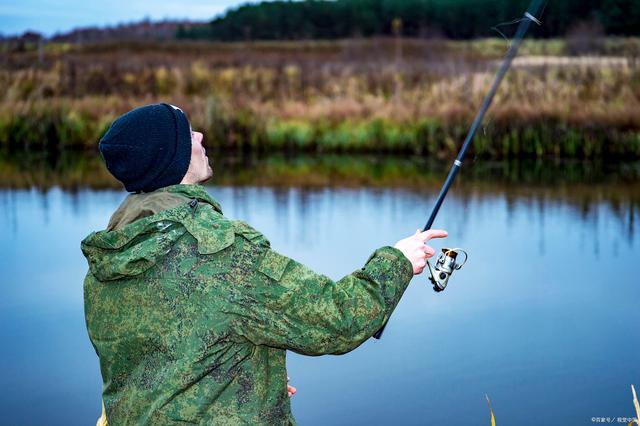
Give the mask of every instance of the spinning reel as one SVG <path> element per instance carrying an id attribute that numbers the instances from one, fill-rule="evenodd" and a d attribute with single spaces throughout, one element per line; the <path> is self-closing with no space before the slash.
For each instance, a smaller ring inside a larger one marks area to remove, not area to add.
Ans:
<path id="1" fill-rule="evenodd" d="M 454 271 L 461 269 L 468 260 L 468 256 L 467 252 L 459 248 L 450 249 L 446 248 L 443 248 L 433 267 L 427 259 L 427 263 L 430 274 L 429 279 L 433 285 L 434 292 L 442 292 L 447 286 L 449 279 Z M 457 261 L 460 254 L 464 254 L 464 260 L 461 262 Z"/>

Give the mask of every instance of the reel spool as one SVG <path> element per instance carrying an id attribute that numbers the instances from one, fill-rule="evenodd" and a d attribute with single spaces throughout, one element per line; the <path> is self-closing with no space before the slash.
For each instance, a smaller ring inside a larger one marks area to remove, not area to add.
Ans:
<path id="1" fill-rule="evenodd" d="M 430 273 L 429 279 L 433 285 L 434 292 L 442 292 L 447 286 L 449 279 L 454 271 L 461 269 L 468 260 L 468 256 L 467 252 L 459 248 L 449 249 L 444 247 L 436 261 L 435 266 L 432 267 L 431 263 L 427 259 L 427 263 Z M 460 254 L 464 254 L 464 261 L 458 263 L 458 257 Z"/>

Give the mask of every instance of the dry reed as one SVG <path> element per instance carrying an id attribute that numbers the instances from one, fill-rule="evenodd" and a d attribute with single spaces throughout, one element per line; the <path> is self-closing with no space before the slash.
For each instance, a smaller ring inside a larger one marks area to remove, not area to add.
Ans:
<path id="1" fill-rule="evenodd" d="M 0 96 L 0 145 L 33 147 L 44 146 L 93 146 L 111 120 L 133 106 L 166 99 L 186 109 L 196 127 L 207 130 L 209 143 L 221 149 L 256 150 L 292 150 L 354 152 L 410 152 L 424 154 L 441 154 L 456 150 L 492 79 L 499 42 L 481 41 L 471 43 L 405 41 L 402 62 L 391 61 L 393 46 L 389 40 L 354 40 L 338 42 L 238 44 L 190 44 L 182 51 L 173 45 L 110 46 L 77 47 L 50 51 L 43 66 L 29 64 L 28 54 L 11 55 L 0 68 L 0 83 L 6 89 Z M 533 156 L 579 157 L 612 156 L 640 156 L 640 67 L 631 55 L 626 61 L 523 62 L 508 73 L 475 146 L 476 154 L 494 157 Z M 548 50 L 557 53 L 557 47 L 542 49 L 533 41 L 526 50 L 535 53 Z M 483 56 L 479 45 L 490 52 Z"/>

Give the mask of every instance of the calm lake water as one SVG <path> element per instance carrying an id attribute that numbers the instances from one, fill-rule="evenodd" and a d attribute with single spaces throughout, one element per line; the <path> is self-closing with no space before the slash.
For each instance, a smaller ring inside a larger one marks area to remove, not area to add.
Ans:
<path id="1" fill-rule="evenodd" d="M 640 385 L 640 183 L 637 165 L 616 165 L 593 173 L 592 165 L 554 165 L 555 175 L 528 175 L 524 164 L 515 175 L 499 164 L 482 175 L 464 175 L 447 200 L 435 225 L 448 229 L 450 238 L 434 245 L 464 247 L 470 254 L 468 265 L 454 275 L 445 293 L 435 294 L 423 276 L 415 277 L 379 342 L 371 340 L 345 356 L 305 357 L 289 353 L 287 363 L 292 382 L 299 390 L 292 403 L 295 416 L 302 425 L 414 424 L 490 425 L 485 393 L 490 397 L 499 425 L 589 425 L 594 417 L 632 417 L 630 384 Z M 90 232 L 104 228 L 111 214 L 126 195 L 122 190 L 78 188 L 15 189 L 6 183 L 0 191 L 0 264 L 3 295 L 0 299 L 0 425 L 92 425 L 99 414 L 101 385 L 98 361 L 86 333 L 83 314 L 82 283 L 87 267 L 78 244 Z M 445 171 L 434 172 L 426 182 L 407 177 L 376 179 L 385 168 L 359 168 L 355 178 L 329 171 L 329 186 L 307 177 L 297 168 L 299 174 L 283 179 L 258 176 L 238 183 L 226 178 L 206 187 L 230 218 L 244 219 L 267 235 L 276 249 L 337 280 L 361 266 L 376 247 L 395 243 L 425 223 Z"/>

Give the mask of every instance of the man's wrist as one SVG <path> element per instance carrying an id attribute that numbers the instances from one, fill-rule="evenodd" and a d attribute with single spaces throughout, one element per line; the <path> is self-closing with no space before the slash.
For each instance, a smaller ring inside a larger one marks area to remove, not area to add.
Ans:
<path id="1" fill-rule="evenodd" d="M 413 267 L 409 259 L 404 254 L 402 251 L 394 247 L 386 246 L 378 249 L 371 255 L 367 262 L 367 265 L 377 257 L 381 257 L 390 261 L 396 264 L 396 270 L 400 272 L 400 276 L 408 283 L 413 277 Z"/>

